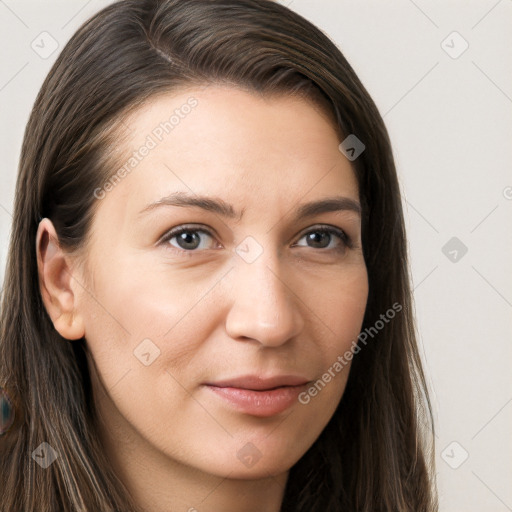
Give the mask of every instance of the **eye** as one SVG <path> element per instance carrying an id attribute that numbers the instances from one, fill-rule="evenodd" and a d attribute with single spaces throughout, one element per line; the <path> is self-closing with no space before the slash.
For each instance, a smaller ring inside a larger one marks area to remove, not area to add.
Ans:
<path id="1" fill-rule="evenodd" d="M 184 225 L 173 229 L 168 232 L 160 239 L 159 244 L 163 244 L 170 245 L 169 249 L 179 253 L 194 252 L 198 252 L 198 250 L 214 249 L 219 246 L 214 243 L 214 236 L 208 229 L 188 225 Z M 352 245 L 351 240 L 343 230 L 327 225 L 323 225 L 310 230 L 303 235 L 298 241 L 305 239 L 306 244 L 296 243 L 295 246 L 308 247 L 328 251 L 336 251 L 343 252 L 347 247 L 351 249 Z"/>
<path id="2" fill-rule="evenodd" d="M 297 243 L 298 246 L 305 246 L 318 249 L 340 251 L 344 251 L 346 247 L 351 248 L 352 246 L 351 240 L 345 232 L 341 229 L 325 225 L 327 226 L 320 226 L 307 232 L 306 234 L 302 236 L 300 240 L 305 239 L 306 241 L 306 245 Z"/>
<path id="3" fill-rule="evenodd" d="M 201 249 L 210 249 L 214 248 L 211 243 L 209 244 L 208 239 L 213 239 L 213 235 L 206 229 L 192 226 L 181 226 L 166 233 L 159 242 L 163 244 L 167 243 L 180 252 L 185 251 L 192 252 Z"/>

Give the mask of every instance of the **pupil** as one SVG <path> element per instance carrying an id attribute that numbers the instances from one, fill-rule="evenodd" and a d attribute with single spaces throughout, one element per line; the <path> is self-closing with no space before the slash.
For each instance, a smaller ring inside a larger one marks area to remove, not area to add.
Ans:
<path id="1" fill-rule="evenodd" d="M 179 237 L 180 241 L 184 243 L 186 245 L 191 243 L 192 247 L 182 247 L 188 249 L 197 247 L 197 243 L 195 245 L 193 239 L 196 238 L 195 242 L 197 242 L 198 238 L 197 233 L 186 232 L 182 232 Z"/>
<path id="2" fill-rule="evenodd" d="M 315 244 L 318 244 L 323 247 L 326 245 L 322 245 L 321 241 L 322 236 L 324 238 L 324 242 L 326 238 L 327 240 L 327 246 L 329 241 L 328 239 L 329 235 L 330 234 L 323 232 L 314 232 L 309 234 L 309 240 Z"/>

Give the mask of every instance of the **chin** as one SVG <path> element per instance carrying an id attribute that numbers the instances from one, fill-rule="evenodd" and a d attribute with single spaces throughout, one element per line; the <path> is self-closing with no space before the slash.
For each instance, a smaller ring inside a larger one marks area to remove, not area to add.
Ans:
<path id="1" fill-rule="evenodd" d="M 301 451 L 297 451 L 297 446 L 294 446 L 290 451 L 285 451 L 286 441 L 282 441 L 278 447 L 272 446 L 272 443 L 259 443 L 258 447 L 251 442 L 244 443 L 234 451 L 230 448 L 225 449 L 222 461 L 212 461 L 209 472 L 223 476 L 229 475 L 229 478 L 246 480 L 267 478 L 271 476 L 276 476 L 287 472 L 304 454 L 307 450 L 307 446 Z M 229 456 L 231 451 L 234 456 Z M 275 439 L 279 443 L 280 439 Z"/>

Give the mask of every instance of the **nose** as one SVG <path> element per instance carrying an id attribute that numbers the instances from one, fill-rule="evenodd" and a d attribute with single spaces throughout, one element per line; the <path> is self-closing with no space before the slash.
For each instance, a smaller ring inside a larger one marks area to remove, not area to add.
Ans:
<path id="1" fill-rule="evenodd" d="M 232 289 L 231 306 L 226 319 L 226 332 L 235 340 L 248 339 L 256 340 L 262 345 L 270 347 L 276 347 L 284 344 L 303 330 L 304 321 L 299 304 L 300 302 L 291 285 L 284 280 L 278 264 L 270 257 L 264 257 L 265 252 L 256 261 L 249 263 L 239 260 L 232 276 L 233 284 Z"/>

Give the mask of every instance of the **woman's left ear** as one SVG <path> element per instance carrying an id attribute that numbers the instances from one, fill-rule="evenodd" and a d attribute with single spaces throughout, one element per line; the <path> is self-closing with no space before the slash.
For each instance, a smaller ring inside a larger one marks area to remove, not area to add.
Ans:
<path id="1" fill-rule="evenodd" d="M 36 251 L 40 292 L 44 304 L 55 328 L 62 337 L 71 340 L 81 339 L 85 334 L 85 328 L 83 318 L 77 308 L 77 298 L 72 287 L 73 275 L 70 257 L 60 247 L 57 234 L 52 222 L 45 217 L 39 224 L 36 237 Z"/>

